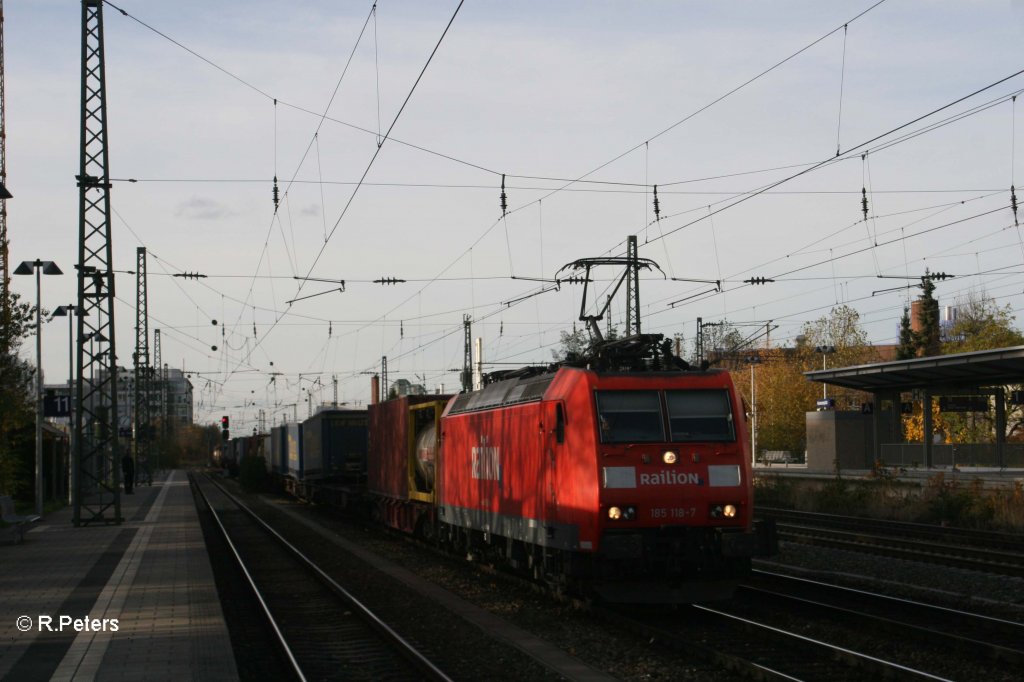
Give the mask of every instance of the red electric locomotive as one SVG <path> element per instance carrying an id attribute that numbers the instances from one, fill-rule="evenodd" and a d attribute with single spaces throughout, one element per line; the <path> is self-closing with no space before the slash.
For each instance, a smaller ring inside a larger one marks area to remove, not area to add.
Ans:
<path id="1" fill-rule="evenodd" d="M 750 456 L 743 406 L 726 371 L 689 368 L 663 346 L 661 352 L 637 352 L 660 348 L 661 335 L 645 335 L 607 344 L 602 355 L 582 365 L 510 372 L 479 390 L 451 398 L 438 420 L 438 404 L 371 406 L 371 430 L 374 426 L 374 410 L 401 413 L 403 438 L 409 443 L 405 501 L 392 497 L 388 506 L 392 524 L 435 537 L 458 550 L 502 560 L 560 586 L 592 590 L 608 601 L 678 603 L 715 599 L 730 594 L 738 577 L 748 571 L 750 557 L 770 553 L 775 540 L 771 528 L 754 528 Z M 375 459 L 371 437 L 371 468 Z"/>

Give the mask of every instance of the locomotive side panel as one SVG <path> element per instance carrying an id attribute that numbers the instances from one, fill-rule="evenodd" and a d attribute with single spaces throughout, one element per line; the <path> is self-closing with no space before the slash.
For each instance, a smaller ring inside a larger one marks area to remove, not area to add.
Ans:
<path id="1" fill-rule="evenodd" d="M 574 535 L 571 542 L 554 543 L 561 549 L 576 550 L 589 554 L 598 548 L 600 542 L 598 468 L 593 411 L 591 393 L 595 374 L 579 369 L 568 368 L 561 370 L 545 395 L 548 415 L 547 444 L 550 465 L 547 487 L 549 516 L 557 528 L 571 528 Z"/>
<path id="2" fill-rule="evenodd" d="M 444 417 L 442 421 L 442 451 L 437 474 L 439 478 L 437 505 L 440 520 L 452 525 L 539 545 L 547 544 L 554 521 L 546 516 L 546 470 L 548 462 L 543 447 L 544 429 L 542 403 L 534 402 Z"/>

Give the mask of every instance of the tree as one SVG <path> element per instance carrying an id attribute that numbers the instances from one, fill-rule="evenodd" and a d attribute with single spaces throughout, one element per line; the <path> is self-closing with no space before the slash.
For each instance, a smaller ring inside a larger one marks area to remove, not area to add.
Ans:
<path id="1" fill-rule="evenodd" d="M 798 455 L 806 450 L 806 412 L 815 410 L 815 399 L 820 396 L 819 387 L 806 379 L 803 374 L 814 360 L 805 348 L 776 348 L 760 354 L 762 361 L 754 370 L 757 384 L 756 411 L 758 416 L 757 429 L 757 450 L 788 450 Z M 737 376 L 734 381 L 749 401 L 748 383 Z"/>
<path id="2" fill-rule="evenodd" d="M 803 372 L 821 369 L 822 355 L 814 350 L 820 346 L 835 346 L 835 352 L 829 355 L 829 365 L 836 366 L 865 364 L 877 360 L 877 355 L 860 325 L 858 311 L 844 305 L 834 308 L 829 315 L 805 324 L 795 347 L 759 353 L 762 361 L 755 370 L 757 389 L 756 409 L 758 414 L 758 449 L 781 450 L 802 453 L 806 448 L 806 413 L 815 409 L 817 400 L 821 395 L 821 385 L 808 381 Z M 835 398 L 839 408 L 854 409 L 866 399 L 866 394 L 849 389 L 829 388 L 829 398 Z M 737 372 L 733 380 L 749 402 L 748 382 Z"/>
<path id="3" fill-rule="evenodd" d="M 916 357 L 917 349 L 911 325 L 909 313 L 909 309 L 905 307 L 900 321 L 899 338 L 899 343 L 896 352 L 896 360 L 902 360 L 911 359 Z"/>
<path id="4" fill-rule="evenodd" d="M 1024 335 L 1012 325 L 1014 318 L 1009 304 L 1001 307 L 983 290 L 971 290 L 963 297 L 956 300 L 957 317 L 942 347 L 944 353 L 955 353 L 970 352 L 1015 346 L 1024 344 Z M 991 442 L 994 438 L 994 415 L 990 411 L 979 413 L 953 413 L 945 415 L 948 424 L 947 437 L 951 442 L 964 443 Z M 1007 405 L 1006 418 L 1007 434 L 1009 438 L 1024 429 L 1024 410 L 1021 406 Z M 1006 393 L 1021 389 L 1020 385 L 1005 386 Z"/>
<path id="5" fill-rule="evenodd" d="M 584 329 L 576 329 L 575 324 L 571 333 L 564 331 L 560 331 L 560 345 L 558 349 L 550 350 L 554 360 L 559 362 L 566 361 L 575 361 L 582 357 L 590 345 L 590 337 L 588 332 Z"/>
<path id="6" fill-rule="evenodd" d="M 21 303 L 19 295 L 12 292 L 10 296 L 11 324 L 0 326 L 0 491 L 16 496 L 30 494 L 33 472 L 31 460 L 33 434 L 31 432 L 35 409 L 32 391 L 32 383 L 37 371 L 32 365 L 19 357 L 18 353 L 23 341 L 34 329 L 35 307 L 26 303 Z"/>
<path id="7" fill-rule="evenodd" d="M 704 359 L 713 360 L 727 356 L 731 353 L 742 348 L 746 343 L 743 333 L 727 320 L 715 323 L 705 323 L 702 327 L 702 342 Z M 695 363 L 697 359 L 697 341 L 695 338 L 692 358 Z"/>
<path id="8" fill-rule="evenodd" d="M 948 335 L 948 340 L 942 346 L 943 353 L 955 353 L 976 351 L 1013 346 L 1024 344 L 1024 335 L 1012 325 L 1014 318 L 1009 304 L 1001 307 L 983 291 L 971 290 L 964 298 L 958 298 L 956 302 L 957 318 Z"/>
<path id="9" fill-rule="evenodd" d="M 938 302 L 934 297 L 935 285 L 932 277 L 926 268 L 925 276 L 921 279 L 922 294 L 919 298 L 920 306 L 920 331 L 914 333 L 915 343 L 919 356 L 929 357 L 938 355 L 942 352 L 940 340 L 939 308 Z"/>

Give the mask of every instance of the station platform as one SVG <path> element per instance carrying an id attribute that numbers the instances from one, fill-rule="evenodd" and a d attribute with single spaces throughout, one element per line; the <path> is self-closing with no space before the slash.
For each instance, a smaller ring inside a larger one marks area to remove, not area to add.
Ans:
<path id="1" fill-rule="evenodd" d="M 74 527 L 70 507 L 33 524 L 19 545 L 0 545 L 0 680 L 238 680 L 238 673 L 186 472 L 177 469 L 121 498 L 123 525 Z"/>

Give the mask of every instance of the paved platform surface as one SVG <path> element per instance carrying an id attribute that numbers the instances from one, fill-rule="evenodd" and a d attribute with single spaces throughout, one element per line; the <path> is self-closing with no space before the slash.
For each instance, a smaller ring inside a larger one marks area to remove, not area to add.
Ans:
<path id="1" fill-rule="evenodd" d="M 73 528 L 70 508 L 47 516 L 25 534 L 23 544 L 0 546 L 0 680 L 238 680 L 238 674 L 186 473 L 174 470 L 150 486 L 138 487 L 133 495 L 122 495 L 123 525 Z"/>

